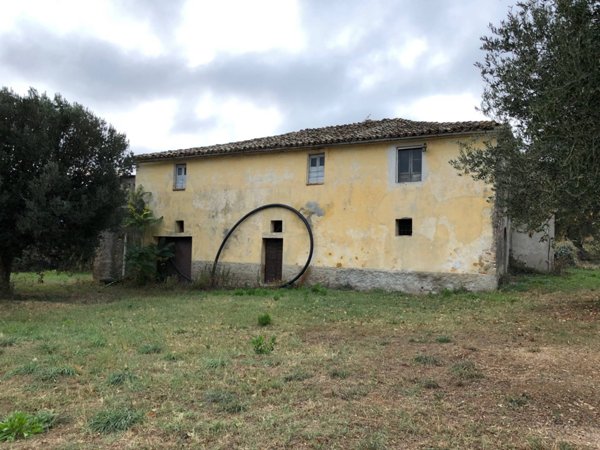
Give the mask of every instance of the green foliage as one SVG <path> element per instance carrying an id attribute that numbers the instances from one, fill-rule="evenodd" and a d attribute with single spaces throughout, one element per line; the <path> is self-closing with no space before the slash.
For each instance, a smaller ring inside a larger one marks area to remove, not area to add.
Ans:
<path id="1" fill-rule="evenodd" d="M 559 273 L 563 271 L 567 268 L 576 266 L 578 262 L 578 251 L 575 245 L 571 241 L 567 240 L 560 241 L 556 241 L 554 244 L 554 256 L 555 262 L 554 267 L 555 271 Z"/>
<path id="2" fill-rule="evenodd" d="M 89 420 L 88 425 L 91 430 L 95 432 L 104 434 L 127 430 L 135 424 L 139 422 L 143 419 L 143 413 L 126 407 L 107 409 L 98 412 Z"/>
<path id="3" fill-rule="evenodd" d="M 231 392 L 218 390 L 208 390 L 203 395 L 203 400 L 207 403 L 216 405 L 219 410 L 232 414 L 241 412 L 245 410 L 246 406 L 238 399 L 237 395 Z"/>
<path id="4" fill-rule="evenodd" d="M 529 402 L 530 398 L 526 393 L 524 393 L 519 395 L 513 396 L 508 396 L 506 400 L 508 405 L 513 408 L 519 408 L 526 405 Z"/>
<path id="5" fill-rule="evenodd" d="M 135 190 L 130 192 L 127 205 L 127 214 L 123 222 L 124 226 L 135 233 L 142 234 L 152 227 L 160 222 L 162 218 L 155 217 L 153 212 L 149 207 L 147 203 L 151 197 L 151 193 L 144 191 L 143 186 L 139 185 Z"/>
<path id="6" fill-rule="evenodd" d="M 158 264 L 168 261 L 174 254 L 172 244 L 162 245 L 154 244 L 131 246 L 127 251 L 127 256 L 126 260 L 128 276 L 138 285 L 144 285 L 158 280 L 159 276 L 158 269 Z"/>
<path id="7" fill-rule="evenodd" d="M 414 357 L 414 361 L 419 364 L 426 365 L 438 366 L 441 365 L 441 361 L 437 357 L 430 355 L 421 354 Z"/>
<path id="8" fill-rule="evenodd" d="M 263 327 L 266 326 L 270 325 L 272 322 L 271 316 L 267 313 L 265 313 L 258 316 L 258 325 Z"/>
<path id="9" fill-rule="evenodd" d="M 451 368 L 451 372 L 461 381 L 472 380 L 483 378 L 483 375 L 479 369 L 475 365 L 472 361 L 465 360 L 454 364 Z"/>
<path id="10" fill-rule="evenodd" d="M 150 193 L 143 190 L 141 185 L 134 191 L 130 192 L 127 207 L 127 214 L 124 220 L 124 226 L 129 230 L 132 240 L 127 249 L 126 265 L 128 277 L 132 279 L 139 285 L 143 285 L 159 280 L 158 267 L 174 256 L 173 244 L 144 244 L 144 237 L 150 229 L 162 220 L 162 218 L 156 218 L 146 202 L 152 197 Z"/>
<path id="11" fill-rule="evenodd" d="M 206 358 L 204 361 L 204 366 L 209 369 L 215 369 L 222 368 L 226 366 L 227 366 L 228 362 L 225 358 L 219 357 L 217 358 Z"/>
<path id="12" fill-rule="evenodd" d="M 274 349 L 277 337 L 273 336 L 269 339 L 262 335 L 258 335 L 251 339 L 251 343 L 256 354 L 270 354 Z"/>
<path id="13" fill-rule="evenodd" d="M 452 342 L 452 338 L 450 336 L 442 335 L 443 336 L 439 336 L 435 339 L 437 343 L 450 343 Z"/>
<path id="14" fill-rule="evenodd" d="M 495 199 L 517 225 L 527 226 L 531 230 L 542 231 L 551 214 L 556 216 L 558 230 L 579 243 L 586 236 L 600 233 L 600 204 L 597 187 L 600 176 L 600 107 L 600 65 L 597 58 L 600 53 L 600 9 L 596 0 L 527 0 L 516 4 L 499 26 L 490 26 L 491 36 L 482 37 L 485 58 L 478 65 L 485 84 L 482 108 L 485 115 L 507 125 L 498 134 L 496 143 L 491 142 L 481 151 L 468 146 L 453 164 L 460 170 L 494 185 L 498 194 Z"/>
<path id="15" fill-rule="evenodd" d="M 51 411 L 40 411 L 34 415 L 29 414 L 17 411 L 10 414 L 0 422 L 0 442 L 5 441 L 14 441 L 21 438 L 26 438 L 32 435 L 41 433 L 53 426 L 56 420 L 56 415 Z"/>
<path id="16" fill-rule="evenodd" d="M 321 285 L 320 284 L 316 284 L 310 287 L 311 292 L 321 295 L 326 295 L 327 293 L 327 289 Z"/>
<path id="17" fill-rule="evenodd" d="M 124 371 L 119 371 L 109 374 L 107 381 L 108 384 L 112 386 L 120 386 L 127 383 L 130 383 L 136 380 L 138 378 L 128 370 L 122 370 Z"/>
<path id="18" fill-rule="evenodd" d="M 52 99 L 32 89 L 22 97 L 4 87 L 0 92 L 0 243 L 0 293 L 6 294 L 10 289 L 10 278 L 14 260 L 27 252 L 56 267 L 72 267 L 75 262 L 89 260 L 97 247 L 99 232 L 119 223 L 121 207 L 125 202 L 125 195 L 121 188 L 120 177 L 130 171 L 132 162 L 126 137 L 82 106 L 69 103 L 58 94 Z"/>
<path id="19" fill-rule="evenodd" d="M 138 352 L 141 354 L 156 354 L 161 353 L 163 349 L 162 345 L 155 343 L 147 343 L 138 348 Z"/>

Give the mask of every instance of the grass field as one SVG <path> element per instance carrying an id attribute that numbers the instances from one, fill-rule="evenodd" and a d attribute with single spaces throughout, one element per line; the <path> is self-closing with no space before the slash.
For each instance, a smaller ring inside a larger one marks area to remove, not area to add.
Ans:
<path id="1" fill-rule="evenodd" d="M 524 276 L 515 279 L 501 291 L 490 293 L 447 292 L 428 296 L 412 296 L 395 293 L 336 291 L 318 287 L 283 290 L 196 291 L 172 286 L 141 290 L 122 286 L 98 287 L 86 275 L 47 274 L 41 284 L 36 275 L 16 274 L 17 300 L 0 301 L 0 420 L 16 410 L 33 414 L 51 411 L 57 417 L 49 431 L 4 445 L 11 448 L 236 448 L 465 449 L 573 449 L 600 448 L 600 270 L 575 270 L 562 277 Z"/>

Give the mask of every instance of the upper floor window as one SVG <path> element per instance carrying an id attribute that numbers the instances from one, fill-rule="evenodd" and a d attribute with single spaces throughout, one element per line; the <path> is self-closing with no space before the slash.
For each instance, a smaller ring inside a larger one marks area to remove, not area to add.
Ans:
<path id="1" fill-rule="evenodd" d="M 418 147 L 416 148 L 398 148 L 398 166 L 397 179 L 398 183 L 422 181 L 422 159 L 423 147 Z"/>
<path id="2" fill-rule="evenodd" d="M 175 171 L 174 190 L 184 190 L 186 187 L 186 179 L 187 173 L 186 164 L 175 164 Z"/>
<path id="3" fill-rule="evenodd" d="M 314 155 L 309 155 L 308 166 L 308 184 L 324 184 L 324 178 L 325 154 L 316 154 Z"/>

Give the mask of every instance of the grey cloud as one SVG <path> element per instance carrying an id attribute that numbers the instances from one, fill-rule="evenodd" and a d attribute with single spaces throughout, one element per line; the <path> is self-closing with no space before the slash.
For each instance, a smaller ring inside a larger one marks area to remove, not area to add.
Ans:
<path id="1" fill-rule="evenodd" d="M 151 57 L 125 51 L 110 43 L 80 35 L 59 36 L 26 22 L 21 24 L 18 32 L 1 36 L 0 66 L 24 80 L 42 80 L 69 98 L 89 106 L 100 105 L 118 108 L 146 100 L 174 97 L 180 101 L 173 133 L 206 131 L 216 124 L 215 117 L 200 120 L 194 116 L 194 106 L 202 95 L 209 92 L 218 100 L 233 96 L 267 106 L 275 105 L 284 117 L 279 132 L 363 120 L 369 115 L 374 119 L 393 116 L 399 105 L 408 104 L 422 96 L 480 91 L 479 74 L 472 64 L 481 57 L 478 37 L 486 33 L 487 22 L 496 22 L 505 15 L 507 0 L 452 2 L 430 1 L 306 1 L 302 3 L 302 22 L 308 37 L 308 50 L 299 54 L 276 51 L 238 55 L 219 54 L 212 63 L 191 69 L 172 41 L 174 29 L 179 22 L 182 2 L 138 1 L 129 4 L 127 12 L 134 15 L 137 10 L 147 20 L 169 49 L 166 55 Z M 373 70 L 383 70 L 382 78 L 369 89 L 360 89 L 352 74 L 357 67 L 368 67 L 374 56 L 418 36 L 426 37 L 429 48 L 413 69 L 406 69 L 389 61 Z M 330 47 L 329 43 L 346 27 L 355 31 L 356 39 L 348 46 Z M 427 63 L 435 52 L 447 52 L 450 57 L 447 65 L 428 70 Z M 476 8 L 490 8 L 489 15 Z"/>

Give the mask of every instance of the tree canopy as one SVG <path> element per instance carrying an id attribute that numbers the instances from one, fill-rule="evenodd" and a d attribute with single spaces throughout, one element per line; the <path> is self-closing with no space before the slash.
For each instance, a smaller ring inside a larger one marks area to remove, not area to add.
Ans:
<path id="1" fill-rule="evenodd" d="M 467 148 L 454 163 L 455 167 L 493 184 L 497 192 L 496 201 L 518 225 L 525 225 L 531 230 L 539 230 L 550 216 L 555 216 L 561 231 L 576 240 L 598 232 L 600 227 L 600 49 L 600 2 L 596 0 L 527 0 L 516 5 L 498 26 L 490 25 L 491 36 L 482 37 L 485 58 L 477 64 L 485 84 L 481 110 L 489 117 L 506 125 L 497 137 L 497 142 L 491 142 L 482 150 Z"/>
<path id="2" fill-rule="evenodd" d="M 0 293 L 10 292 L 10 277 L 14 259 L 23 255 L 24 251 L 32 252 L 60 266 L 72 261 L 90 258 L 97 247 L 99 233 L 117 223 L 120 208 L 125 202 L 125 194 L 120 185 L 120 176 L 130 172 L 132 161 L 126 137 L 78 103 L 71 104 L 57 94 L 53 99 L 32 89 L 22 97 L 4 87 L 0 92 Z"/>

